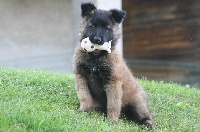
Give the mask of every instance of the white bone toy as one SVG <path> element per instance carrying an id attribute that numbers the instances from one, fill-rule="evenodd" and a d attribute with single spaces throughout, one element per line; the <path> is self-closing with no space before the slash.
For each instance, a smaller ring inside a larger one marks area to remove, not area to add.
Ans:
<path id="1" fill-rule="evenodd" d="M 91 43 L 91 40 L 90 42 L 89 37 L 88 37 L 84 39 L 83 39 L 81 43 L 81 47 L 82 47 L 84 51 L 89 52 L 91 52 L 97 49 L 100 50 L 105 50 L 109 53 L 111 53 L 111 42 L 112 40 L 108 42 L 106 42 L 102 45 L 95 44 Z"/>

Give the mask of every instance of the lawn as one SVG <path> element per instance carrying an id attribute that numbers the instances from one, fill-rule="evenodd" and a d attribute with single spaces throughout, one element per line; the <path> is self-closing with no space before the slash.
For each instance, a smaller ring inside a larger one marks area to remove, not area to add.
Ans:
<path id="1" fill-rule="evenodd" d="M 137 132 L 146 131 L 142 126 L 138 126 L 133 122 L 128 122 L 122 116 L 118 123 L 109 122 L 103 114 L 92 110 L 91 114 L 85 113 L 78 113 L 77 111 L 79 104 L 74 86 L 73 76 L 65 73 L 54 73 L 38 71 L 17 70 L 2 68 L 0 70 L 0 132 L 42 132 L 42 131 L 46 132 L 53 131 L 57 132 L 61 131 L 72 132 L 128 132 L 135 131 Z M 157 132 L 200 132 L 200 89 L 197 88 L 170 83 L 151 81 L 144 79 L 138 80 L 145 89 L 149 99 L 150 107 L 151 112 L 154 118 L 154 131 Z"/>

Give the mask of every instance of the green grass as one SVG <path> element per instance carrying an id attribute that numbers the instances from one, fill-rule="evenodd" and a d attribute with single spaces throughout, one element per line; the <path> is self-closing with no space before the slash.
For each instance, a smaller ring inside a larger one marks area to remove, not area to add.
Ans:
<path id="1" fill-rule="evenodd" d="M 133 123 L 127 121 L 122 117 L 118 123 L 109 122 L 103 114 L 93 110 L 91 114 L 83 113 L 78 113 L 77 111 L 79 104 L 74 86 L 73 76 L 62 73 L 53 73 L 38 71 L 26 71 L 1 68 L 0 71 L 0 132 L 23 132 L 27 131 L 32 132 L 47 132 L 52 131 L 59 132 L 63 131 L 70 132 L 122 132 L 137 131 L 135 132 L 147 131 L 143 128 Z M 190 88 L 176 84 L 152 81 L 149 81 L 145 79 L 141 79 L 140 82 L 145 89 L 149 99 L 150 109 L 154 118 L 154 131 L 159 132 L 198 132 L 200 129 L 200 89 L 194 88 Z"/>

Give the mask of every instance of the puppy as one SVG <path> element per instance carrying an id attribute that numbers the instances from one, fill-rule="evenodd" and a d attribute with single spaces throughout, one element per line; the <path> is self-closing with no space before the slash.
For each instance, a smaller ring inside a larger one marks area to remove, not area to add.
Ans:
<path id="1" fill-rule="evenodd" d="M 78 97 L 80 101 L 80 105 L 79 112 L 86 112 L 93 108 L 101 108 L 106 110 L 107 114 L 107 118 L 112 121 L 118 121 L 121 113 L 123 113 L 130 119 L 138 123 L 146 126 L 152 129 L 152 119 L 148 107 L 148 103 L 146 95 L 142 87 L 138 83 L 131 73 L 125 62 L 119 53 L 116 48 L 117 41 L 120 36 L 119 24 L 123 21 L 126 13 L 124 11 L 116 9 L 104 10 L 97 9 L 93 3 L 82 3 L 81 7 L 82 11 L 82 21 L 79 35 L 80 39 L 80 43 L 76 47 L 73 59 L 73 70 L 75 77 L 75 85 L 77 92 Z M 81 41 L 88 37 L 91 42 L 95 44 L 102 45 L 106 42 L 111 41 L 111 53 L 109 53 L 105 50 L 99 50 L 97 49 L 91 52 L 86 52 L 81 46 Z"/>

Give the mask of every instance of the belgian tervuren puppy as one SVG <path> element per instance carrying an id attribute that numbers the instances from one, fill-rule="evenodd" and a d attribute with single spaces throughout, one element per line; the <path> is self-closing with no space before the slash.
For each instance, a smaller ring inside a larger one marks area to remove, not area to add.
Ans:
<path id="1" fill-rule="evenodd" d="M 114 121 L 118 121 L 119 117 L 122 112 L 129 118 L 140 124 L 144 125 L 152 129 L 152 119 L 148 109 L 148 103 L 147 98 L 143 89 L 138 83 L 131 73 L 129 69 L 121 56 L 118 52 L 116 48 L 117 41 L 120 36 L 119 24 L 122 22 L 125 16 L 126 12 L 121 10 L 115 9 L 110 9 L 109 11 L 97 9 L 93 3 L 82 3 L 81 7 L 82 11 L 82 20 L 79 37 L 80 37 L 80 42 L 85 38 L 89 37 L 89 39 L 92 43 L 101 45 L 105 42 L 108 42 L 112 40 L 111 47 L 111 53 L 109 53 L 105 50 L 96 50 L 91 52 L 87 52 L 83 50 L 79 43 L 76 48 L 73 59 L 73 69 L 75 76 L 75 85 L 80 103 L 79 112 L 86 112 L 90 110 L 90 108 L 101 108 L 106 110 L 108 119 Z"/>

